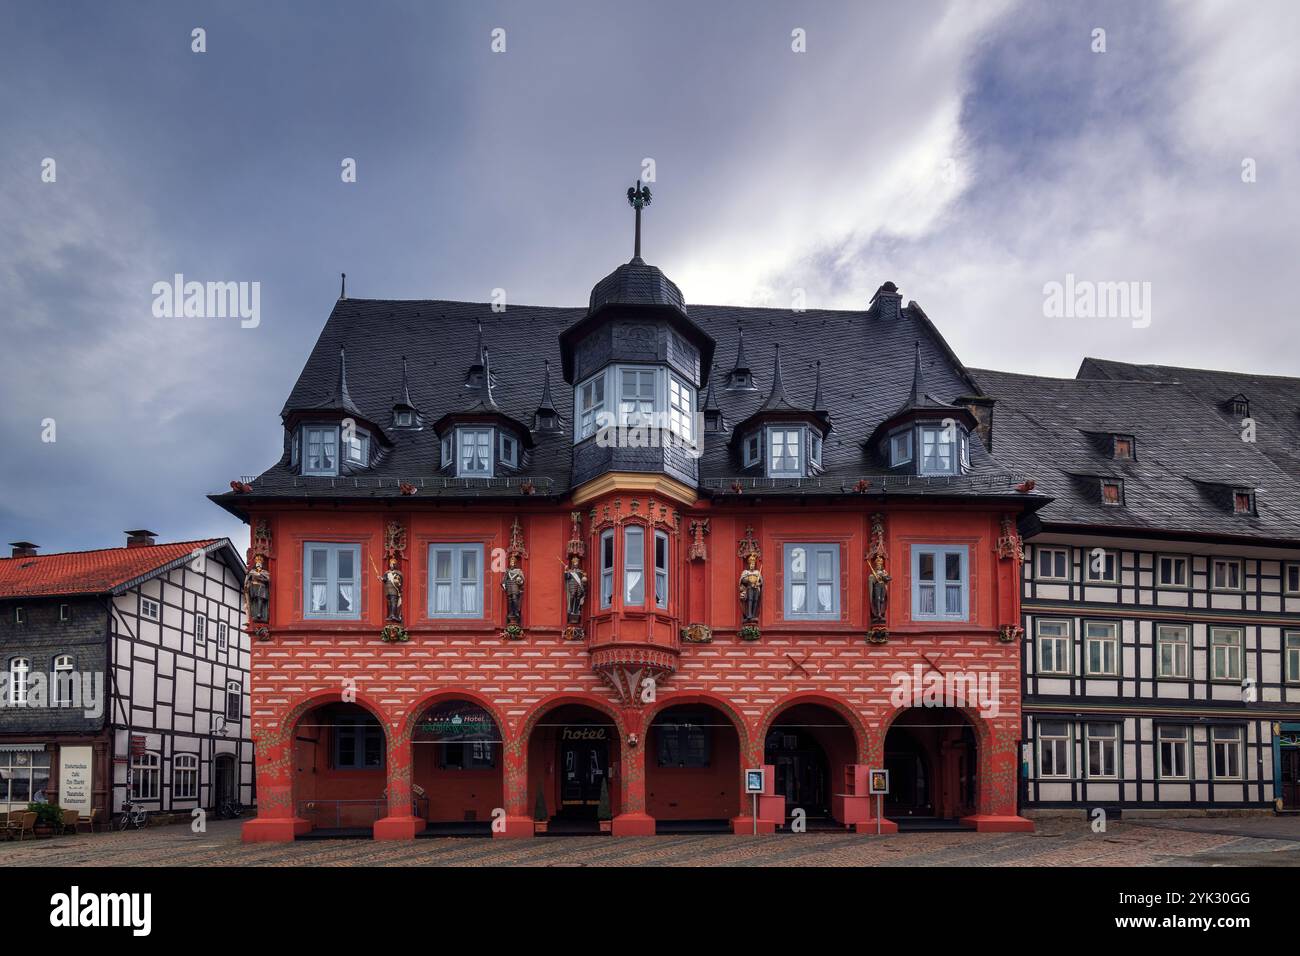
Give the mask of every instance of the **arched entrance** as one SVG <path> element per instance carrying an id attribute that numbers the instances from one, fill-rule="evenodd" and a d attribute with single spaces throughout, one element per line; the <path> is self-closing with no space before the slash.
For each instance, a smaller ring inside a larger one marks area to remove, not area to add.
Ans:
<path id="1" fill-rule="evenodd" d="M 976 813 L 978 753 L 975 729 L 962 711 L 952 708 L 908 708 L 898 714 L 887 732 L 884 747 L 885 767 L 890 770 L 890 793 L 885 802 L 886 816 L 898 822 L 954 819 Z"/>
<path id="2" fill-rule="evenodd" d="M 504 806 L 504 741 L 498 722 L 487 709 L 469 699 L 444 699 L 430 704 L 417 715 L 412 730 L 412 802 L 414 815 L 423 819 L 429 825 L 419 833 L 430 836 L 469 835 L 490 836 L 493 811 Z"/>
<path id="3" fill-rule="evenodd" d="M 621 755 L 618 728 L 611 716 L 590 705 L 567 703 L 548 710 L 533 725 L 528 742 L 528 808 L 535 821 L 546 818 L 548 834 L 600 833 L 602 819 L 609 820 L 619 812 L 619 794 L 615 779 Z"/>
<path id="4" fill-rule="evenodd" d="M 310 824 L 312 834 L 319 836 L 371 836 L 374 822 L 387 814 L 387 741 L 384 726 L 371 711 L 356 703 L 330 702 L 308 708 L 295 724 L 292 737 L 294 814 Z"/>
<path id="5" fill-rule="evenodd" d="M 774 767 L 775 794 L 785 797 L 787 819 L 792 817 L 796 808 L 805 812 L 808 825 L 837 826 L 844 823 L 842 811 L 836 805 L 835 795 L 850 792 L 845 783 L 845 768 L 857 763 L 858 746 L 854 730 L 843 716 L 828 706 L 812 703 L 795 703 L 779 712 L 768 727 L 764 740 L 764 763 Z"/>
<path id="6" fill-rule="evenodd" d="M 731 820 L 743 813 L 740 788 L 741 768 L 740 738 L 734 723 L 718 708 L 702 703 L 685 703 L 666 707 L 654 716 L 648 729 L 645 759 L 647 813 L 656 820 L 656 833 L 689 832 L 732 832 Z"/>

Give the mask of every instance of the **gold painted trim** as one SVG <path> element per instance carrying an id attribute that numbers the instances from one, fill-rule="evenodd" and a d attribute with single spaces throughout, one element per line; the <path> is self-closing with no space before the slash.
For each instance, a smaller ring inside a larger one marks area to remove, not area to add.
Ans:
<path id="1" fill-rule="evenodd" d="M 668 476 L 650 473 L 609 472 L 593 479 L 572 490 L 571 504 L 580 505 L 611 492 L 636 492 L 666 497 L 688 507 L 694 505 L 699 496 L 696 490 Z"/>

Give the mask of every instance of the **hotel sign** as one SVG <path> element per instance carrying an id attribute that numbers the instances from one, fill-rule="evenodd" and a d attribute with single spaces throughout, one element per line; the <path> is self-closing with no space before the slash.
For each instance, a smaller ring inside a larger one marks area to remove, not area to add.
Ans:
<path id="1" fill-rule="evenodd" d="M 61 746 L 59 752 L 59 805 L 65 809 L 76 810 L 88 815 L 92 811 L 93 791 L 93 751 L 91 746 Z"/>
<path id="2" fill-rule="evenodd" d="M 458 704 L 429 709 L 418 724 L 416 729 L 424 738 L 442 742 L 473 739 L 495 741 L 499 736 L 495 723 L 490 715 L 481 708 L 471 705 Z"/>

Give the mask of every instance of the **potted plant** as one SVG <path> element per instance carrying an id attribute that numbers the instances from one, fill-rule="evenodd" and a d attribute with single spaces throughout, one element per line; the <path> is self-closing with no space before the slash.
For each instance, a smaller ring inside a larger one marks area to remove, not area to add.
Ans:
<path id="1" fill-rule="evenodd" d="M 534 830 L 535 834 L 543 834 L 547 832 L 548 824 L 548 813 L 544 794 L 540 786 L 536 795 L 534 814 Z"/>
<path id="2" fill-rule="evenodd" d="M 54 802 L 33 802 L 28 805 L 27 810 L 37 814 L 34 832 L 39 835 L 50 835 L 60 833 L 63 825 L 62 816 L 62 809 Z"/>
<path id="3" fill-rule="evenodd" d="M 607 778 L 602 777 L 597 813 L 601 833 L 610 833 L 612 829 L 612 815 Z"/>

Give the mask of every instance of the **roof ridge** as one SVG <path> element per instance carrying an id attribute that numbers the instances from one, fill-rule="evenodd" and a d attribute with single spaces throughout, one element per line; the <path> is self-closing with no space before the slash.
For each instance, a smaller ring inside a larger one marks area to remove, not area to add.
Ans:
<path id="1" fill-rule="evenodd" d="M 178 545 L 197 544 L 212 544 L 226 539 L 219 537 L 215 538 L 156 543 L 151 545 L 138 545 L 133 547 L 124 545 L 112 547 L 40 553 L 33 555 L 14 557 L 6 557 L 0 556 L 0 561 L 21 560 L 27 560 L 74 555 L 95 554 L 112 551 L 142 551 L 150 548 L 173 547 Z"/>

